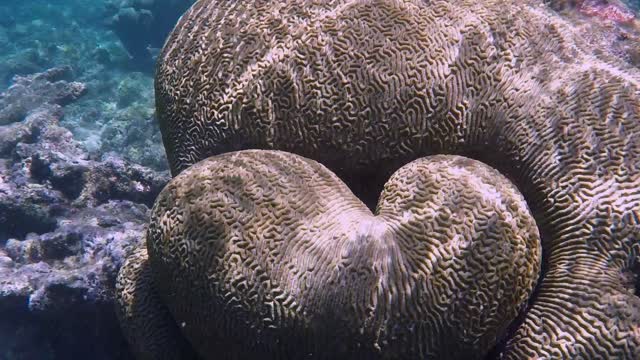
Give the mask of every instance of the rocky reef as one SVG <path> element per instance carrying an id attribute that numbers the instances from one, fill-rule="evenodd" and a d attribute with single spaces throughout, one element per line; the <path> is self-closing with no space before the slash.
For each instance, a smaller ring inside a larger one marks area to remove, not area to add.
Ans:
<path id="1" fill-rule="evenodd" d="M 168 174 L 134 164 L 111 152 L 96 155 L 89 152 L 75 139 L 70 131 L 60 125 L 65 105 L 73 102 L 86 91 L 85 83 L 62 80 L 71 76 L 70 68 L 63 67 L 24 77 L 16 77 L 12 86 L 0 95 L 0 191 L 0 359 L 128 359 L 129 354 L 119 330 L 113 310 L 113 291 L 116 274 L 124 259 L 141 240 L 152 202 L 169 178 Z"/>
<path id="2" fill-rule="evenodd" d="M 84 84 L 77 82 L 70 82 L 64 81 L 71 76 L 71 67 L 61 67 L 59 68 L 54 68 L 44 72 L 29 76 L 15 76 L 13 80 L 13 85 L 5 92 L 0 95 L 0 125 L 5 125 L 23 120 L 27 114 L 47 104 L 65 105 L 75 100 L 84 94 L 86 89 Z"/>

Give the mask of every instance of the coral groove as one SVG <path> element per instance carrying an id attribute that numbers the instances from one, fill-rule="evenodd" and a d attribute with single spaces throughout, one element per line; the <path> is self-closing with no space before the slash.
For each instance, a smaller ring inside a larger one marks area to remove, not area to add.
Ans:
<path id="1" fill-rule="evenodd" d="M 357 181 L 369 178 L 378 185 L 408 162 L 433 154 L 460 154 L 481 160 L 508 176 L 520 189 L 533 213 L 542 237 L 543 275 L 520 326 L 509 334 L 501 357 L 505 359 L 542 358 L 635 359 L 640 352 L 640 302 L 627 275 L 637 268 L 640 240 L 640 72 L 619 59 L 595 48 L 574 32 L 570 25 L 537 1 L 460 0 L 236 1 L 200 0 L 182 18 L 161 53 L 156 76 L 156 102 L 165 147 L 174 176 L 186 172 L 203 183 L 192 188 L 206 198 L 210 179 L 193 174 L 188 167 L 208 157 L 242 149 L 271 149 L 291 152 L 319 162 L 335 173 L 365 199 L 377 186 L 357 190 Z M 203 278 L 204 274 L 214 275 L 208 265 L 221 259 L 201 257 L 203 253 L 224 254 L 220 241 L 239 229 L 211 220 L 212 227 L 189 226 L 182 232 L 170 226 L 172 219 L 203 224 L 222 209 L 194 212 L 188 206 L 158 201 L 156 211 L 166 208 L 167 220 L 158 211 L 149 233 L 149 258 L 159 293 L 176 319 L 184 319 L 198 303 L 202 312 L 182 330 L 202 356 L 212 358 L 226 347 L 263 352 L 268 357 L 289 357 L 252 337 L 239 343 L 207 347 L 202 336 L 211 330 L 211 345 L 222 332 L 232 337 L 241 326 L 229 321 L 215 322 L 217 312 L 206 310 L 210 287 L 240 287 L 261 301 L 245 303 L 242 297 L 230 297 L 224 306 L 237 307 L 240 321 L 251 330 L 300 319 L 276 307 L 264 295 L 272 288 L 251 288 L 255 284 L 276 281 L 273 287 L 282 290 L 276 297 L 292 309 L 305 304 L 281 286 L 294 286 L 288 279 L 270 278 L 264 270 L 270 264 L 266 258 L 250 270 L 261 279 Z M 455 358 L 458 354 L 431 354 L 440 347 L 426 340 L 398 350 L 397 357 Z M 245 243 L 246 251 L 259 250 L 284 230 L 277 226 L 281 214 L 275 209 L 269 211 L 275 229 L 254 234 L 256 241 Z M 369 324 L 348 321 L 347 332 L 362 327 L 366 345 L 375 336 L 391 336 L 375 315 Z M 245 211 L 252 201 L 223 191 L 229 211 Z M 435 336 L 465 336 L 453 330 L 457 323 L 441 322 Z M 317 338 L 291 336 L 303 346 L 331 335 L 320 331 Z M 190 298 L 172 299 L 174 289 L 189 284 Z M 410 296 L 410 289 L 389 287 L 383 296 Z M 484 353 L 461 342 L 454 347 L 472 357 Z M 225 186 L 242 186 L 252 175 L 248 171 Z M 198 270 L 173 279 L 177 265 Z M 336 301 L 349 294 L 351 283 L 335 292 Z M 163 252 L 158 249 L 173 242 L 185 245 Z M 308 254 L 298 248 L 281 245 L 293 254 Z M 393 258 L 397 252 L 391 246 L 380 253 Z M 349 353 L 358 341 L 341 342 Z M 268 180 L 252 191 L 260 191 L 274 185 Z M 409 277 L 409 268 L 397 272 L 397 278 Z M 275 257 L 274 266 L 293 259 Z M 246 308 L 265 316 L 248 317 Z M 188 239 L 212 239 L 205 245 Z M 343 211 L 366 211 L 344 205 Z M 228 260 L 242 265 L 242 256 Z M 311 288 L 330 292 L 334 287 Z M 455 268 L 448 269 L 452 277 L 458 274 Z M 329 267 L 317 271 L 328 275 Z M 357 275 L 368 281 L 366 272 Z M 240 237 L 228 241 L 247 241 Z"/>

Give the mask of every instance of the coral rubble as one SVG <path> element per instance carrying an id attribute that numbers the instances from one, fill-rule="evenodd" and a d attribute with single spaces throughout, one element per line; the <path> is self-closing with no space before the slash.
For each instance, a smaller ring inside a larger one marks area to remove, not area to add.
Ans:
<path id="1" fill-rule="evenodd" d="M 149 209 L 156 195 L 168 180 L 168 174 L 132 164 L 112 152 L 93 158 L 60 122 L 66 104 L 74 101 L 85 88 L 84 83 L 60 81 L 59 76 L 71 76 L 68 68 L 54 68 L 43 73 L 17 78 L 13 86 L 0 95 L 0 113 L 11 119 L 0 126 L 0 315 L 0 358 L 23 359 L 59 359 L 64 358 L 127 359 L 129 355 L 117 326 L 113 309 L 113 294 L 116 274 L 124 259 L 141 240 Z"/>

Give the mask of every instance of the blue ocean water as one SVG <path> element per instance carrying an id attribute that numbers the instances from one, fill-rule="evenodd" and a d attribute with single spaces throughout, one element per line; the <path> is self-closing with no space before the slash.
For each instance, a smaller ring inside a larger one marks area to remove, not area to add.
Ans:
<path id="1" fill-rule="evenodd" d="M 168 179 L 166 158 L 155 116 L 153 82 L 155 60 L 168 34 L 180 16 L 194 1 L 188 0 L 22 0 L 0 0 L 0 94 L 18 85 L 27 89 L 17 95 L 5 96 L 0 111 L 17 108 L 18 118 L 0 122 L 0 153 L 0 264 L 5 264 L 5 283 L 0 282 L 0 359 L 131 359 L 112 314 L 111 294 L 104 294 L 96 284 L 111 284 L 125 252 L 139 239 L 153 198 Z M 51 100 L 62 110 L 33 104 L 53 91 L 59 91 L 64 99 Z M 37 111 L 56 122 L 54 131 L 38 123 Z M 40 85 L 39 80 L 23 79 L 51 69 L 58 69 Z M 82 95 L 69 95 L 75 82 L 83 85 Z M 640 0 L 628 0 L 627 5 L 640 12 Z M 96 179 L 104 178 L 117 185 L 103 185 Z M 111 263 L 99 263 L 106 252 Z M 83 265 L 83 273 L 70 271 Z M 50 144 L 63 144 L 59 149 Z"/>
<path id="2" fill-rule="evenodd" d="M 166 168 L 156 131 L 152 134 L 145 130 L 144 135 L 154 137 L 155 143 L 136 144 L 132 136 L 122 133 L 131 131 L 132 122 L 141 127 L 155 127 L 151 121 L 153 110 L 152 75 L 155 58 L 169 32 L 179 17 L 194 1 L 189 0 L 167 1 L 138 1 L 134 0 L 86 1 L 76 0 L 54 1 L 0 1 L 0 90 L 10 86 L 14 75 L 25 75 L 43 71 L 52 67 L 67 65 L 71 67 L 73 80 L 87 83 L 88 92 L 79 103 L 71 105 L 65 112 L 64 122 L 87 147 L 91 151 L 103 152 L 117 150 L 139 163 L 158 169 Z M 150 152 L 148 146 L 153 146 L 157 152 Z"/>

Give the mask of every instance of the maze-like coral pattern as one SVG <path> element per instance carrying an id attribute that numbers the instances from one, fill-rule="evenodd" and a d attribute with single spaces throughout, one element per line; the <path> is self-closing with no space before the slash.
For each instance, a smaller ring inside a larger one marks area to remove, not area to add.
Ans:
<path id="1" fill-rule="evenodd" d="M 536 1 L 461 0 L 441 1 L 352 0 L 348 1 L 200 1 L 183 17 L 161 54 L 156 83 L 158 113 L 168 156 L 174 174 L 211 155 L 244 148 L 270 148 L 290 151 L 320 161 L 352 185 L 379 173 L 384 178 L 409 161 L 433 153 L 458 153 L 481 159 L 508 175 L 520 188 L 534 213 L 543 238 L 543 276 L 524 318 L 505 345 L 504 359 L 538 358 L 553 359 L 636 359 L 640 353 L 640 299 L 633 293 L 640 246 L 640 73 L 586 45 L 568 25 Z"/>
<path id="2" fill-rule="evenodd" d="M 148 233 L 149 259 L 158 283 L 159 292 L 188 339 L 205 358 L 216 359 L 403 359 L 432 358 L 465 359 L 480 358 L 490 349 L 526 302 L 538 277 L 541 253 L 538 230 L 521 194 L 506 178 L 484 164 L 462 157 L 438 156 L 416 160 L 400 169 L 386 184 L 375 216 L 335 175 L 317 162 L 289 153 L 257 150 L 220 155 L 194 165 L 172 180 L 157 199 Z"/>
<path id="3" fill-rule="evenodd" d="M 116 313 L 121 323 L 127 325 L 122 327 L 124 334 L 131 345 L 132 349 L 139 360 L 184 360 L 197 359 L 196 355 L 191 347 L 180 333 L 179 326 L 172 318 L 169 311 L 154 288 L 152 270 L 149 265 L 148 255 L 146 247 L 141 247 L 129 256 L 119 272 L 116 284 Z"/>

